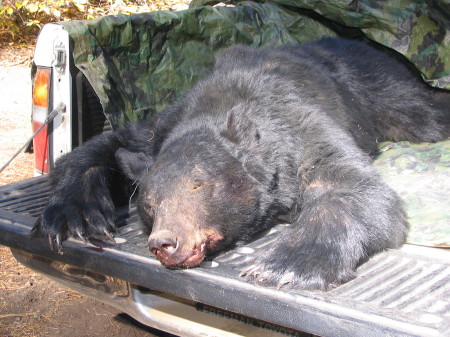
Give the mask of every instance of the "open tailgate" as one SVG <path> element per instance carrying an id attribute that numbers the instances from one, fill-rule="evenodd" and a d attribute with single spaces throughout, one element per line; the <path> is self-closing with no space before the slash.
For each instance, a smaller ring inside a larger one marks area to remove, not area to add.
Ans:
<path id="1" fill-rule="evenodd" d="M 214 308 L 255 318 L 281 326 L 322 336 L 450 336 L 450 262 L 448 250 L 410 245 L 406 245 L 400 250 L 393 250 L 376 256 L 358 269 L 358 278 L 329 292 L 311 291 L 289 291 L 254 285 L 245 282 L 238 276 L 241 269 L 254 254 L 276 239 L 280 228 L 288 225 L 279 225 L 249 244 L 238 247 L 203 263 L 201 267 L 188 270 L 170 270 L 163 267 L 149 252 L 147 246 L 147 235 L 139 222 L 135 209 L 119 208 L 120 234 L 116 236 L 117 244 L 101 249 L 74 239 L 66 240 L 63 245 L 64 255 L 59 255 L 50 250 L 46 238 L 29 240 L 28 233 L 45 205 L 49 194 L 47 177 L 39 177 L 0 187 L 0 244 L 11 247 L 16 256 L 25 255 L 27 260 L 37 260 L 38 264 L 28 263 L 35 266 L 56 261 L 96 273 L 106 275 L 129 282 L 134 285 L 169 294 L 197 303 L 197 309 Z"/>

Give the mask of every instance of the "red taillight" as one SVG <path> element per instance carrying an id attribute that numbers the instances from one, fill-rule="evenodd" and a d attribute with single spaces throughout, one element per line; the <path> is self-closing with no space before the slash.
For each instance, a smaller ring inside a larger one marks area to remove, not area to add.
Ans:
<path id="1" fill-rule="evenodd" d="M 49 97 L 51 78 L 51 68 L 37 68 L 33 88 L 33 96 L 32 119 L 32 124 L 34 132 L 43 124 L 49 112 Z M 35 161 L 35 170 L 39 173 L 49 173 L 49 147 L 48 129 L 47 125 L 33 138 L 33 146 Z"/>

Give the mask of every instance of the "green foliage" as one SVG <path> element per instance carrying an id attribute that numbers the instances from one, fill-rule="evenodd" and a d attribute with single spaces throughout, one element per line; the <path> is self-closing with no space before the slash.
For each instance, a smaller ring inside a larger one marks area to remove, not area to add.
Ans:
<path id="1" fill-rule="evenodd" d="M 166 9 L 172 9 L 173 6 L 181 4 L 187 6 L 189 0 L 81 0 L 0 0 L 0 47 L 6 44 L 25 44 L 34 42 L 40 28 L 45 24 L 51 22 L 74 20 L 89 20 L 100 16 L 109 15 L 114 15 L 120 13 L 131 14 Z"/>

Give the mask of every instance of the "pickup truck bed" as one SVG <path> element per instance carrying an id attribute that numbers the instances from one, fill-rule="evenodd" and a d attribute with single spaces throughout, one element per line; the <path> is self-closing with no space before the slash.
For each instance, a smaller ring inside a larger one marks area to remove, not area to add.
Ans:
<path id="1" fill-rule="evenodd" d="M 28 233 L 45 205 L 49 189 L 47 177 L 39 177 L 0 187 L 0 244 L 11 247 L 14 255 L 20 262 L 51 277 L 72 288 L 118 308 L 144 323 L 183 336 L 200 335 L 207 336 L 236 336 L 231 332 L 222 332 L 223 320 L 230 326 L 241 324 L 264 328 L 267 332 L 299 336 L 301 331 L 323 336 L 428 336 L 450 336 L 450 252 L 445 249 L 406 245 L 400 250 L 392 250 L 376 256 L 360 267 L 356 279 L 329 292 L 280 290 L 246 283 L 238 275 L 245 263 L 257 252 L 276 239 L 282 224 L 261 235 L 252 242 L 221 254 L 197 268 L 188 270 L 170 270 L 163 267 L 149 252 L 147 246 L 147 234 L 140 224 L 135 209 L 126 207 L 118 209 L 120 232 L 116 237 L 117 244 L 106 244 L 101 248 L 72 239 L 65 241 L 63 256 L 50 251 L 45 238 L 29 240 Z M 177 303 L 187 310 L 182 313 L 172 303 Z M 223 319 L 214 326 L 216 317 Z M 201 330 L 207 324 L 210 328 Z"/>

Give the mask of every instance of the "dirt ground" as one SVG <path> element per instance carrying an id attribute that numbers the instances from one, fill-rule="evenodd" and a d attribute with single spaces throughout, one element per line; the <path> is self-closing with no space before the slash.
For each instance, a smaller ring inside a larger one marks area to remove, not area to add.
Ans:
<path id="1" fill-rule="evenodd" d="M 106 336 L 110 337 L 137 336 L 168 336 L 166 334 L 141 325 L 115 309 L 86 297 L 74 291 L 64 288 L 43 276 L 32 271 L 16 262 L 7 247 L 0 246 L 0 337 L 29 337 L 52 336 L 69 337 Z M 31 95 L 30 62 L 32 52 L 31 48 L 1 48 L 0 53 L 0 168 L 31 135 L 30 115 L 31 111 Z M 31 154 L 21 153 L 0 175 L 0 185 L 24 179 L 33 176 L 32 162 L 33 158 Z"/>

